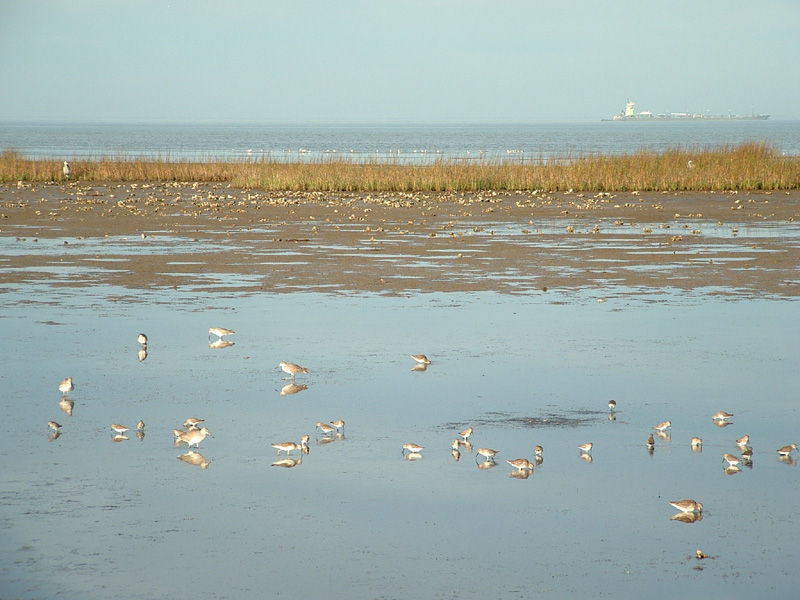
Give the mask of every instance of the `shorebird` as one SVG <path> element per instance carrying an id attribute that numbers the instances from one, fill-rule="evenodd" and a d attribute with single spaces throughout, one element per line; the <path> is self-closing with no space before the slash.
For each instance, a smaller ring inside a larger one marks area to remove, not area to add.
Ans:
<path id="1" fill-rule="evenodd" d="M 458 435 L 462 437 L 464 442 L 467 442 L 469 437 L 473 434 L 473 429 L 474 428 L 470 427 L 464 431 L 460 431 Z"/>
<path id="2" fill-rule="evenodd" d="M 143 333 L 139 333 L 137 337 L 137 341 L 143 346 L 147 346 L 148 340 L 147 336 Z"/>
<path id="3" fill-rule="evenodd" d="M 484 456 L 487 460 L 494 461 L 494 457 L 499 452 L 488 448 L 477 448 L 477 455 Z"/>
<path id="4" fill-rule="evenodd" d="M 425 447 L 412 443 L 403 444 L 401 453 L 404 454 L 406 450 L 413 454 L 419 454 Z"/>
<path id="5" fill-rule="evenodd" d="M 581 453 L 586 454 L 590 453 L 591 452 L 593 447 L 593 443 L 588 443 L 578 446 L 578 447 Z"/>
<path id="6" fill-rule="evenodd" d="M 726 411 L 719 411 L 713 415 L 712 420 L 717 421 L 724 421 L 729 419 L 734 416 L 733 414 L 725 412 Z"/>
<path id="7" fill-rule="evenodd" d="M 655 442 L 653 434 L 651 433 L 648 438 L 647 441 L 647 448 L 650 449 L 654 448 Z"/>
<path id="8" fill-rule="evenodd" d="M 334 426 L 326 423 L 321 422 L 317 422 L 315 427 L 319 428 L 324 435 L 328 435 L 337 429 Z"/>
<path id="9" fill-rule="evenodd" d="M 695 448 L 701 447 L 703 443 L 702 439 L 698 437 L 693 437 L 690 442 L 692 447 Z"/>
<path id="10" fill-rule="evenodd" d="M 137 426 L 136 426 L 139 431 L 143 430 L 145 426 L 145 424 L 143 420 L 140 420 L 137 424 Z"/>
<path id="11" fill-rule="evenodd" d="M 734 455 L 728 453 L 724 453 L 726 454 L 723 454 L 723 458 L 729 465 L 733 467 L 737 466 L 740 462 L 740 459 Z"/>
<path id="12" fill-rule="evenodd" d="M 431 362 L 424 354 L 419 354 L 415 355 L 410 355 L 412 359 L 413 359 L 418 363 L 427 365 L 432 363 Z"/>
<path id="13" fill-rule="evenodd" d="M 201 419 L 190 417 L 183 424 L 184 428 L 191 429 L 199 429 L 199 424 L 204 422 L 204 419 Z"/>
<path id="14" fill-rule="evenodd" d="M 111 429 L 118 433 L 119 434 L 123 434 L 129 430 L 129 428 L 123 425 L 117 424 L 116 423 L 111 425 Z"/>
<path id="15" fill-rule="evenodd" d="M 282 361 L 279 366 L 285 373 L 289 374 L 292 379 L 299 373 L 309 373 L 308 369 L 293 363 L 289 363 Z"/>
<path id="16" fill-rule="evenodd" d="M 457 451 L 459 450 L 460 444 L 461 443 L 460 440 L 456 439 L 452 442 L 451 446 L 452 450 Z"/>
<path id="17" fill-rule="evenodd" d="M 616 401 L 612 399 L 613 400 L 609 400 L 608 404 L 608 408 L 612 411 L 614 411 L 616 409 L 617 403 Z"/>
<path id="18" fill-rule="evenodd" d="M 518 470 L 534 470 L 534 465 L 530 461 L 524 458 L 520 458 L 522 459 L 517 459 L 507 460 L 507 463 L 514 467 Z"/>
<path id="19" fill-rule="evenodd" d="M 671 428 L 671 421 L 665 421 L 653 427 L 653 429 L 654 429 L 662 433 L 666 431 L 666 429 Z"/>
<path id="20" fill-rule="evenodd" d="M 53 431 L 58 432 L 59 428 L 63 427 L 58 423 L 54 421 L 50 421 L 49 420 L 48 425 Z"/>
<path id="21" fill-rule="evenodd" d="M 233 335 L 235 331 L 228 329 L 220 327 L 213 327 L 209 329 L 209 336 L 214 335 L 222 339 L 224 336 Z"/>
<path id="22" fill-rule="evenodd" d="M 678 501 L 670 501 L 671 505 L 682 512 L 691 513 L 697 513 L 702 512 L 703 508 L 702 503 L 691 500 L 682 500 Z"/>
<path id="23" fill-rule="evenodd" d="M 536 447 L 535 445 L 534 453 L 536 457 L 541 457 L 543 454 L 543 448 L 541 445 L 537 445 Z"/>
<path id="24" fill-rule="evenodd" d="M 748 446 L 750 440 L 749 435 L 746 435 L 736 440 L 736 444 L 741 448 L 744 448 Z"/>
<path id="25" fill-rule="evenodd" d="M 331 424 L 332 425 L 338 430 L 336 431 L 341 431 L 343 434 L 345 423 L 343 420 L 335 420 L 337 421 L 332 421 Z"/>
<path id="26" fill-rule="evenodd" d="M 70 164 L 66 161 L 64 161 L 63 164 L 62 171 L 65 178 L 68 179 L 70 178 L 71 170 Z"/>
<path id="27" fill-rule="evenodd" d="M 201 429 L 190 429 L 189 431 L 181 432 L 177 435 L 178 443 L 187 443 L 189 448 L 193 445 L 197 448 L 199 448 L 199 444 L 204 440 L 206 436 L 214 437 L 206 426 Z"/>
<path id="28" fill-rule="evenodd" d="M 797 445 L 793 443 L 787 446 L 785 446 L 777 450 L 778 454 L 782 456 L 788 456 L 791 454 L 792 450 L 798 450 Z"/>
<path id="29" fill-rule="evenodd" d="M 272 447 L 278 449 L 278 457 L 282 451 L 287 453 L 287 457 L 292 450 L 301 450 L 301 451 L 305 448 L 307 448 L 309 436 L 302 436 L 300 444 L 295 443 L 291 442 L 287 442 L 272 444 Z"/>
<path id="30" fill-rule="evenodd" d="M 58 388 L 62 395 L 66 395 L 70 393 L 70 392 L 74 390 L 74 386 L 73 382 L 72 377 L 68 377 L 60 383 Z"/>

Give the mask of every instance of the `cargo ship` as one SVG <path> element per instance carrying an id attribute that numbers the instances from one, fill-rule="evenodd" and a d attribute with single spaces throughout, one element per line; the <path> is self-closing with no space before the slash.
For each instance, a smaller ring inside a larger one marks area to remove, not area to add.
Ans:
<path id="1" fill-rule="evenodd" d="M 619 114 L 615 115 L 611 118 L 601 119 L 604 121 L 637 121 L 688 120 L 721 121 L 763 120 L 767 120 L 770 115 L 766 114 L 737 115 L 729 113 L 728 115 L 716 115 L 705 113 L 673 112 L 661 113 L 655 114 L 649 111 L 635 112 L 635 103 L 628 100 L 624 110 Z"/>

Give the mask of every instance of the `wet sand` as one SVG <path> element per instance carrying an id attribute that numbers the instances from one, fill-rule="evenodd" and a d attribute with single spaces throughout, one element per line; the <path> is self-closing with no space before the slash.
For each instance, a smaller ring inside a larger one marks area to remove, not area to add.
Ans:
<path id="1" fill-rule="evenodd" d="M 667 288 L 749 296 L 797 296 L 800 292 L 800 192 L 748 193 L 556 193 L 408 194 L 279 193 L 233 188 L 226 184 L 125 184 L 71 185 L 18 184 L 0 186 L 0 239 L 6 238 L 0 284 L 39 283 L 74 286 L 98 283 L 134 288 L 169 287 L 214 291 L 312 291 L 398 294 L 413 292 L 494 290 L 511 294 L 592 288 L 600 295 L 613 294 L 616 289 L 654 291 Z M 53 276 L 68 270 L 69 277 Z"/>

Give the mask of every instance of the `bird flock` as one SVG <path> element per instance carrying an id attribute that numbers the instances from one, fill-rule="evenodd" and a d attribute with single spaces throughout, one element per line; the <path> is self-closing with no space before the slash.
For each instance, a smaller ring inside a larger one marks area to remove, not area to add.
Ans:
<path id="1" fill-rule="evenodd" d="M 208 461 L 197 452 L 202 441 L 213 435 L 200 418 L 190 417 L 183 424 L 182 429 L 173 429 L 175 446 L 186 444 L 189 452 L 177 457 L 183 461 L 206 469 L 212 461 Z M 310 435 L 301 435 L 299 442 L 289 441 L 271 444 L 277 451 L 277 458 L 273 466 L 292 467 L 302 464 L 302 456 L 295 459 L 290 456 L 293 451 L 298 451 L 303 455 L 308 455 Z M 745 435 L 735 441 L 740 456 L 727 452 L 723 454 L 724 472 L 729 475 L 740 471 L 740 465 L 752 466 L 753 449 L 750 443 L 750 435 Z M 671 519 L 691 523 L 702 519 L 703 504 L 693 499 L 669 501 L 679 512 Z M 543 446 L 537 445 L 534 449 L 534 463 L 527 458 L 510 459 L 506 461 L 512 468 L 511 476 L 526 479 L 543 460 Z M 278 366 L 292 382 L 283 388 L 281 395 L 307 389 L 306 385 L 298 385 L 293 381 L 297 375 L 309 373 L 309 369 L 294 363 L 283 361 Z M 460 460 L 462 447 L 472 452 L 473 446 L 469 439 L 475 431 L 472 426 L 458 433 L 459 438 L 454 439 L 451 445 L 451 454 L 456 461 Z M 66 414 L 71 415 L 74 403 L 68 396 L 75 388 L 73 377 L 67 377 L 57 386 L 62 396 L 59 405 Z M 236 331 L 220 327 L 213 327 L 209 330 L 209 348 L 226 347 L 234 343 L 223 339 Z M 345 423 L 342 419 L 328 422 L 317 422 L 315 426 L 328 439 L 334 434 L 343 440 Z M 480 469 L 487 469 L 496 466 L 495 458 L 500 452 L 487 447 L 477 447 L 476 460 Z M 402 456 L 407 460 L 421 459 L 424 446 L 414 443 L 404 443 L 401 449 Z M 118 442 L 129 439 L 125 434 L 131 430 L 128 426 L 113 422 L 110 427 L 114 434 L 111 441 Z M 672 421 L 665 421 L 651 427 L 661 439 L 670 439 Z M 721 428 L 731 424 L 730 420 L 734 415 L 723 410 L 712 415 L 712 421 Z M 578 446 L 579 458 L 592 463 L 593 443 L 585 443 Z M 413 370 L 424 370 L 432 363 L 425 354 L 413 354 L 409 356 L 417 363 Z M 792 452 L 799 449 L 797 444 L 793 443 L 776 450 L 780 460 L 790 461 Z M 137 340 L 140 345 L 139 361 L 146 359 L 148 339 L 144 333 L 138 333 Z M 52 419 L 47 424 L 52 431 L 50 440 L 57 439 L 63 426 Z M 704 441 L 698 437 L 691 437 L 690 444 L 693 451 L 700 451 Z M 614 421 L 617 402 L 613 399 L 608 401 L 609 419 Z M 136 435 L 140 440 L 144 438 L 145 423 L 141 419 L 136 426 Z M 646 449 L 652 454 L 655 447 L 655 437 L 651 432 L 646 441 Z M 212 343 L 211 336 L 218 338 Z M 281 459 L 282 451 L 286 456 Z"/>

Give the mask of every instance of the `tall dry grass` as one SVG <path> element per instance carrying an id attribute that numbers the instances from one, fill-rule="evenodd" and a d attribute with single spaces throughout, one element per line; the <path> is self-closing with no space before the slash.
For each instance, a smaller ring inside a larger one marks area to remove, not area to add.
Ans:
<path id="1" fill-rule="evenodd" d="M 660 152 L 644 150 L 622 156 L 600 155 L 580 156 L 561 161 L 524 163 L 508 161 L 485 161 L 469 163 L 453 160 L 441 160 L 425 165 L 350 161 L 346 159 L 333 159 L 315 162 L 287 163 L 267 160 L 186 162 L 162 158 L 144 160 L 123 157 L 71 161 L 73 179 L 83 182 L 228 182 L 235 186 L 264 190 L 381 192 L 545 190 L 619 191 L 648 190 L 691 191 L 752 190 L 784 190 L 800 188 L 800 157 L 784 157 L 765 143 L 746 143 L 738 146 L 709 149 L 675 148 Z M 12 150 L 0 154 L 0 182 L 20 181 L 63 182 L 61 161 L 29 160 Z"/>

